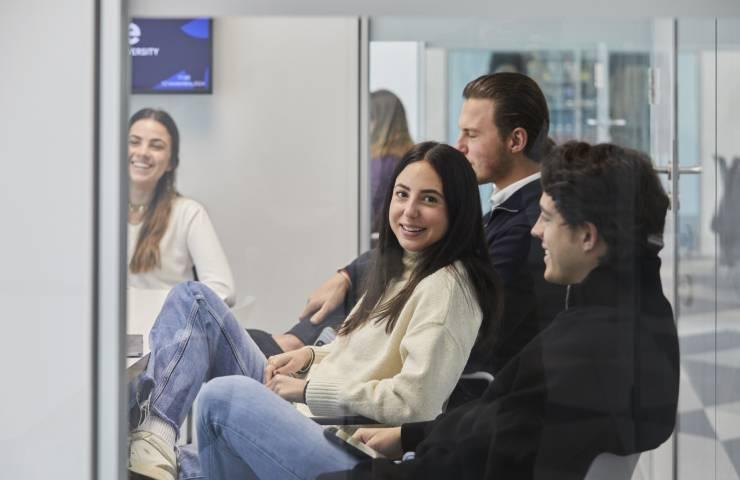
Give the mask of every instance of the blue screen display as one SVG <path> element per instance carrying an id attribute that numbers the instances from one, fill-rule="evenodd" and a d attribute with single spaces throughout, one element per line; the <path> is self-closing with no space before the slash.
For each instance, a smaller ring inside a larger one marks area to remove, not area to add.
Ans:
<path id="1" fill-rule="evenodd" d="M 132 80 L 132 93 L 212 93 L 212 20 L 207 18 L 185 19 L 169 19 L 133 18 L 129 24 L 129 54 L 131 58 Z"/>

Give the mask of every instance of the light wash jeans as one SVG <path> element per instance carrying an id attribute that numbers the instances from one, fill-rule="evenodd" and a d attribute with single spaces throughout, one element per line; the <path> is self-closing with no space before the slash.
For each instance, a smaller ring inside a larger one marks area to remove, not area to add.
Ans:
<path id="1" fill-rule="evenodd" d="M 131 428 L 135 428 L 147 413 L 152 413 L 166 421 L 178 431 L 203 383 L 213 378 L 228 375 L 240 375 L 255 379 L 255 383 L 261 386 L 266 359 L 258 347 L 236 320 L 226 304 L 206 286 L 197 282 L 187 282 L 176 285 L 168 296 L 150 333 L 149 340 L 151 353 L 146 369 L 130 384 L 129 405 Z M 200 478 L 198 465 L 190 455 L 190 461 L 180 461 L 180 478 Z M 187 460 L 182 454 L 177 457 Z"/>
<path id="2" fill-rule="evenodd" d="M 232 376 L 211 380 L 200 393 L 197 423 L 198 447 L 201 467 L 205 478 L 212 480 L 251 479 L 256 478 L 265 480 L 296 479 L 313 479 L 321 473 L 350 469 L 358 463 L 357 459 L 326 439 L 323 434 L 323 428 L 302 414 L 293 406 L 255 380 L 241 376 Z"/>

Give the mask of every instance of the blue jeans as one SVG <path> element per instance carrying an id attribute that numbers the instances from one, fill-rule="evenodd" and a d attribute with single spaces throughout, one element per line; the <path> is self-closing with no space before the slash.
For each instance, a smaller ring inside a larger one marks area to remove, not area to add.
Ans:
<path id="1" fill-rule="evenodd" d="M 323 428 L 302 414 L 293 406 L 255 380 L 238 375 L 211 380 L 200 393 L 197 425 L 199 458 L 204 477 L 212 480 L 257 478 L 266 480 L 289 479 L 313 479 L 321 473 L 351 469 L 359 461 L 330 442 L 323 436 Z"/>
<path id="2" fill-rule="evenodd" d="M 131 428 L 137 425 L 149 411 L 169 423 L 177 431 L 184 420 L 204 382 L 216 377 L 231 375 L 240 375 L 252 378 L 261 384 L 266 360 L 259 348 L 235 319 L 228 306 L 206 286 L 197 282 L 185 282 L 174 287 L 167 298 L 149 335 L 150 355 L 146 369 L 131 383 L 129 404 Z M 180 472 L 190 478 L 197 476 L 195 472 Z"/>

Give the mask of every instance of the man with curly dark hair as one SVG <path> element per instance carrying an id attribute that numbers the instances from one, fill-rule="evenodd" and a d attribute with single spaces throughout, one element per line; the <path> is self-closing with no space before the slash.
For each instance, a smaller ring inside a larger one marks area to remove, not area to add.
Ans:
<path id="1" fill-rule="evenodd" d="M 668 199 L 647 156 L 616 145 L 572 142 L 556 148 L 543 163 L 541 214 L 531 233 L 543 242 L 545 267 L 544 278 L 551 282 L 568 286 L 565 310 L 502 369 L 481 398 L 445 413 L 433 421 L 405 425 L 392 429 L 359 429 L 354 436 L 392 459 L 411 451 L 400 464 L 383 458 L 360 463 L 351 471 L 321 475 L 319 479 L 531 479 L 566 480 L 583 478 L 594 459 L 603 452 L 626 455 L 656 448 L 671 435 L 675 423 L 679 378 L 679 358 L 677 334 L 670 304 L 664 296 L 660 278 L 660 252 Z"/>

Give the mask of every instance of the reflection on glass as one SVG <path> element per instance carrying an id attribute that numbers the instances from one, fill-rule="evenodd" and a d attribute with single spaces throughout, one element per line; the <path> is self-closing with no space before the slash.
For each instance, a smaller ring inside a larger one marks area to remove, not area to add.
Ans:
<path id="1" fill-rule="evenodd" d="M 735 231 L 740 222 L 734 187 L 736 172 L 740 165 L 734 165 L 733 157 L 740 155 L 740 146 L 737 133 L 740 129 L 740 91 L 735 87 L 740 70 L 740 41 L 737 37 L 738 20 L 687 19 L 678 21 L 677 87 L 678 91 L 678 152 L 680 165 L 678 215 L 676 246 L 678 250 L 678 325 L 682 343 L 682 377 L 677 443 L 678 479 L 694 479 L 711 472 L 718 478 L 739 479 L 740 468 L 740 335 L 737 318 L 740 307 Z"/>
<path id="2" fill-rule="evenodd" d="M 421 112 L 446 112 L 445 141 L 453 142 L 458 135 L 458 117 L 463 101 L 460 93 L 467 81 L 492 71 L 518 71 L 533 77 L 544 90 L 551 113 L 550 136 L 559 143 L 571 139 L 614 143 L 650 153 L 656 164 L 664 169 L 676 153 L 682 172 L 661 176 L 672 195 L 672 214 L 668 217 L 663 255 L 663 280 L 667 296 L 673 300 L 682 339 L 682 377 L 678 445 L 678 478 L 699 478 L 715 466 L 720 478 L 739 478 L 740 440 L 740 398 L 730 392 L 740 391 L 740 333 L 733 316 L 740 306 L 740 267 L 733 263 L 732 229 L 740 222 L 732 217 L 738 209 L 732 198 L 732 159 L 740 154 L 738 79 L 740 75 L 740 27 L 736 18 L 718 21 L 719 50 L 716 54 L 714 19 L 678 20 L 678 44 L 673 45 L 673 20 L 597 21 L 585 26 L 568 20 L 515 22 L 502 19 L 445 19 L 444 23 L 432 19 L 380 18 L 371 23 L 371 41 L 421 41 L 422 72 L 417 79 Z M 663 465 L 643 456 L 636 478 L 670 478 Z M 726 176 L 719 171 L 718 156 L 724 157 L 728 165 Z M 481 203 L 488 207 L 491 189 L 481 191 Z M 444 95 L 432 96 L 442 82 Z M 437 72 L 437 77 L 424 74 L 425 70 Z M 677 264 L 672 257 L 677 248 Z"/>
<path id="3" fill-rule="evenodd" d="M 214 228 L 204 207 L 199 203 L 178 193 L 175 187 L 176 172 L 180 163 L 180 135 L 175 121 L 166 111 L 144 107 L 130 118 L 128 137 L 129 206 L 128 211 L 128 333 L 143 336 L 143 347 L 139 353 L 148 352 L 148 333 L 169 290 L 180 282 L 197 279 L 206 284 L 231 306 L 234 302 L 234 287 L 233 276 Z"/>

